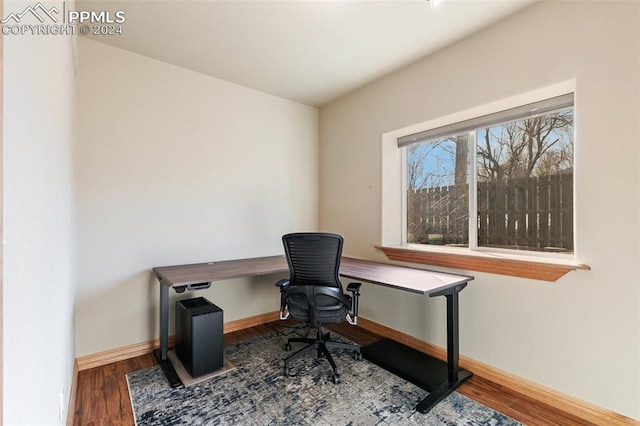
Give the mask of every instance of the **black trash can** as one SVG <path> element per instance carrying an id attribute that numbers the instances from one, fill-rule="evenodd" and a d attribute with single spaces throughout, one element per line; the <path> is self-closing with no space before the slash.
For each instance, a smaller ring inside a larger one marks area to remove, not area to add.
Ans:
<path id="1" fill-rule="evenodd" d="M 176 301 L 176 312 L 175 351 L 177 356 L 192 377 L 196 377 L 213 372 L 222 368 L 224 360 L 223 329 L 223 310 L 203 297 Z"/>

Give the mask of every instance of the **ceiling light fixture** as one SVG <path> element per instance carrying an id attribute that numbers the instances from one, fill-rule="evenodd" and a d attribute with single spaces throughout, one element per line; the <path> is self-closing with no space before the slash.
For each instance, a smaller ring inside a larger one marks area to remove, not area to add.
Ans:
<path id="1" fill-rule="evenodd" d="M 431 7 L 434 8 L 438 7 L 441 4 L 442 0 L 429 0 L 430 2 Z"/>

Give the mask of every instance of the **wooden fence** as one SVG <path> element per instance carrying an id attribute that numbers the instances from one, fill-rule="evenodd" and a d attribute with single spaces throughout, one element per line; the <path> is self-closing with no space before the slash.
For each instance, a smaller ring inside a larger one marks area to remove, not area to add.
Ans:
<path id="1" fill-rule="evenodd" d="M 477 221 L 478 245 L 507 248 L 553 251 L 573 251 L 573 175 L 568 173 L 549 176 L 512 179 L 502 181 L 479 182 L 477 196 Z M 408 243 L 428 244 L 430 234 L 443 234 L 442 243 L 466 245 L 468 241 L 468 185 L 462 187 L 453 186 L 430 188 L 414 191 L 409 190 L 407 194 L 408 214 Z"/>

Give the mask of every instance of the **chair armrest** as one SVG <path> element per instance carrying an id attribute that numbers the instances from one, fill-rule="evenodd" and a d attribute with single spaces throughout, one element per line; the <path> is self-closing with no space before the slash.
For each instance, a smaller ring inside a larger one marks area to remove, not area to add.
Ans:
<path id="1" fill-rule="evenodd" d="M 286 305 L 285 296 L 286 292 L 289 287 L 290 281 L 289 279 L 282 279 L 275 283 L 275 284 L 280 290 L 281 295 L 280 318 L 282 321 L 288 318 L 289 314 L 288 311 L 285 315 L 285 311 Z"/>
<path id="2" fill-rule="evenodd" d="M 362 284 L 357 282 L 348 283 L 347 290 L 352 293 L 352 298 L 351 296 L 352 301 L 351 312 L 353 314 L 353 318 L 348 322 L 353 325 L 357 325 L 358 309 L 358 301 L 360 293 L 359 290 Z"/>
<path id="3" fill-rule="evenodd" d="M 361 286 L 361 283 L 355 282 L 351 283 L 347 286 L 347 291 L 351 292 L 355 295 L 359 295 L 359 290 Z"/>
<path id="4" fill-rule="evenodd" d="M 286 290 L 289 285 L 290 281 L 289 279 L 282 279 L 275 283 L 275 286 L 279 287 L 281 291 L 282 291 Z"/>

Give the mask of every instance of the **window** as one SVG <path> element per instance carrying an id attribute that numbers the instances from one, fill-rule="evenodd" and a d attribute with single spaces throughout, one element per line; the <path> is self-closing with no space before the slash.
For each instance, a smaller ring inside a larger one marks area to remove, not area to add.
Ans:
<path id="1" fill-rule="evenodd" d="M 405 243 L 453 246 L 484 250 L 503 249 L 545 253 L 574 253 L 573 219 L 574 115 L 574 98 L 572 93 L 396 138 L 399 146 L 404 148 L 405 192 Z"/>

